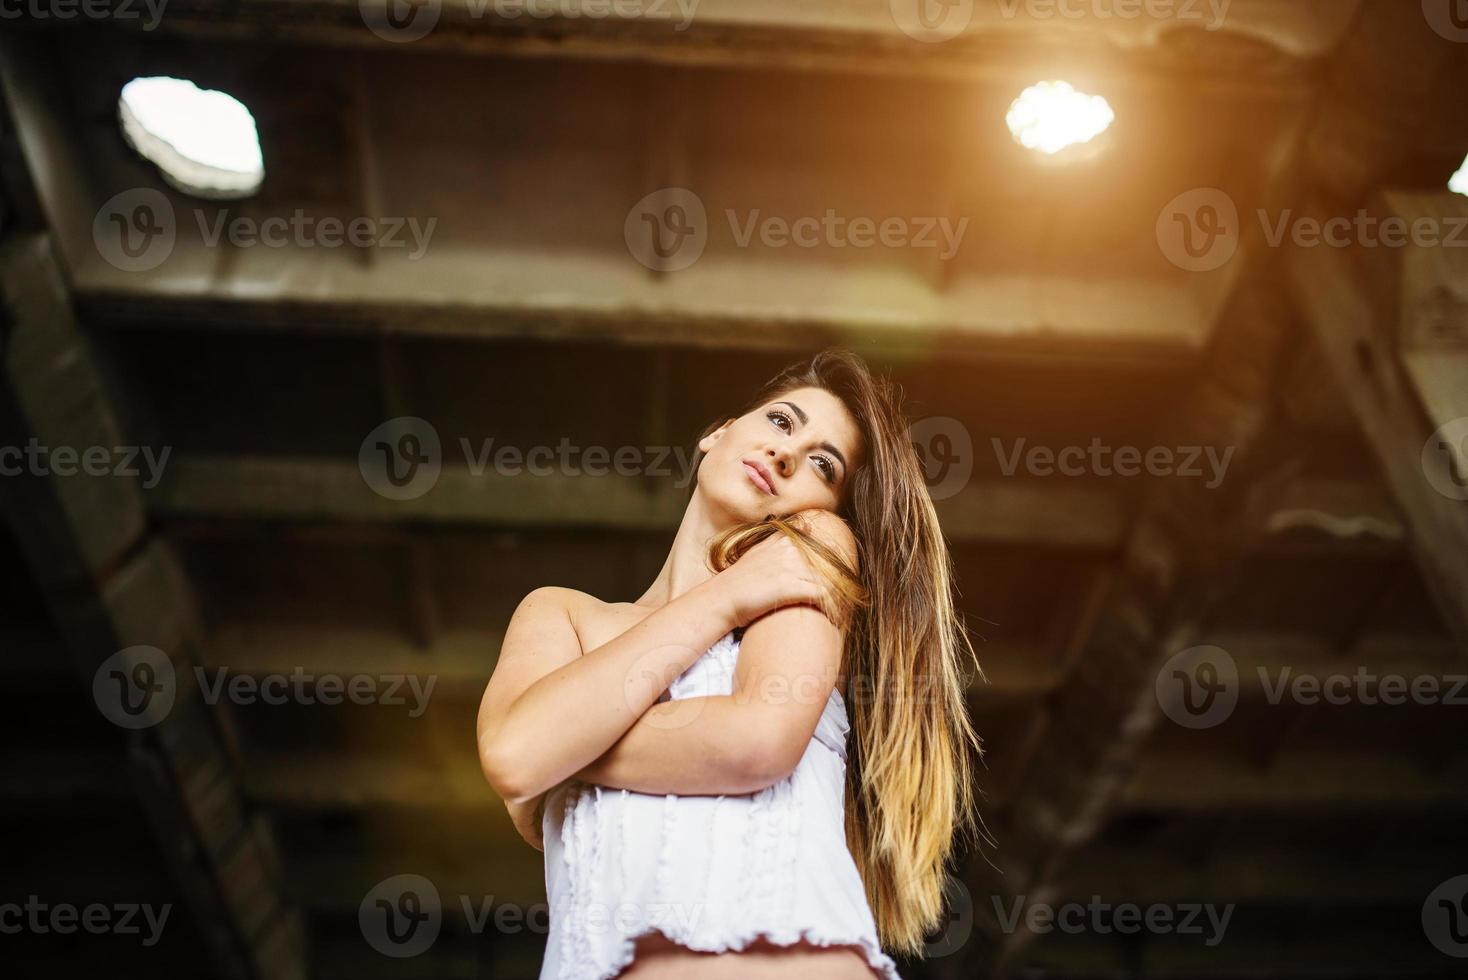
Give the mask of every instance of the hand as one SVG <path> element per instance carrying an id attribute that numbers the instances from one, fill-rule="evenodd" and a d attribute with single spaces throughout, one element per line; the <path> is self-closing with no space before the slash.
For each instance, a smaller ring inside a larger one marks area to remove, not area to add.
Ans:
<path id="1" fill-rule="evenodd" d="M 793 604 L 812 604 L 825 611 L 830 600 L 825 580 L 810 564 L 801 550 L 788 536 L 777 530 L 745 552 L 736 562 L 717 574 L 711 582 L 727 602 L 734 625 L 742 628 L 772 610 Z"/>
<path id="2" fill-rule="evenodd" d="M 520 803 L 506 803 L 507 810 L 517 831 L 525 841 L 538 850 L 544 852 L 544 843 L 542 833 L 542 822 L 545 794 Z"/>

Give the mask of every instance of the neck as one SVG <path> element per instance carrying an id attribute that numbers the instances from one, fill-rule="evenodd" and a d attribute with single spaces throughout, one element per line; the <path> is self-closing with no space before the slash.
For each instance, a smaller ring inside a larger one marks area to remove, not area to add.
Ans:
<path id="1" fill-rule="evenodd" d="M 728 521 L 709 509 L 702 494 L 695 489 L 683 516 L 668 556 L 654 581 L 634 604 L 651 608 L 660 608 L 691 589 L 711 579 L 715 574 L 708 566 L 707 555 L 709 542 L 728 525 Z"/>

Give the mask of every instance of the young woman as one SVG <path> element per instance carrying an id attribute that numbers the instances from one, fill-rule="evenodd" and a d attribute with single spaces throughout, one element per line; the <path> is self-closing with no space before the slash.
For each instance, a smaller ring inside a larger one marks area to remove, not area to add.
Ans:
<path id="1" fill-rule="evenodd" d="M 540 980 L 778 978 L 849 980 L 899 977 L 883 947 L 920 956 L 924 934 L 940 923 L 946 864 L 960 834 L 976 829 L 972 769 L 979 747 L 963 698 L 974 653 L 954 604 L 950 560 L 900 407 L 900 391 L 848 351 L 832 348 L 775 376 L 739 416 L 705 430 L 698 443 L 692 492 L 669 554 L 656 580 L 636 602 L 608 602 L 565 588 L 536 588 L 515 610 L 476 725 L 482 767 L 525 839 L 544 851 L 551 925 Z"/>

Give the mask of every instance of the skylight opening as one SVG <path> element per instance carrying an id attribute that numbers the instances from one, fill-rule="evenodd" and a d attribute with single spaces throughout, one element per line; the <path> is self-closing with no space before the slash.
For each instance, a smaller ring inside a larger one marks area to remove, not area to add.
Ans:
<path id="1" fill-rule="evenodd" d="M 168 183 L 183 192 L 203 198 L 234 199 L 256 194 L 264 179 L 263 159 L 254 117 L 240 101 L 221 91 L 201 89 L 189 80 L 167 77 L 134 78 L 122 88 L 118 105 L 120 124 L 126 141 L 141 156 L 158 166 Z"/>
<path id="2" fill-rule="evenodd" d="M 1006 123 L 1015 140 L 1025 147 L 1053 157 L 1069 147 L 1089 142 L 1106 130 L 1114 119 L 1114 112 L 1104 97 L 1082 93 L 1065 81 L 1041 81 L 1025 89 L 1008 109 Z"/>

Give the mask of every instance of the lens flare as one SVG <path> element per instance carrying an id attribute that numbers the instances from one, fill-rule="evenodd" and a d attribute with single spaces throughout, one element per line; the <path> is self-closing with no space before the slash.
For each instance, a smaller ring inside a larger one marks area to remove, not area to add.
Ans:
<path id="1" fill-rule="evenodd" d="M 1052 156 L 1070 146 L 1090 141 L 1108 128 L 1114 118 L 1114 113 L 1104 97 L 1079 92 L 1065 81 L 1043 81 L 1025 89 L 1009 108 L 1006 117 L 1007 125 L 1017 142 L 1026 147 Z"/>

